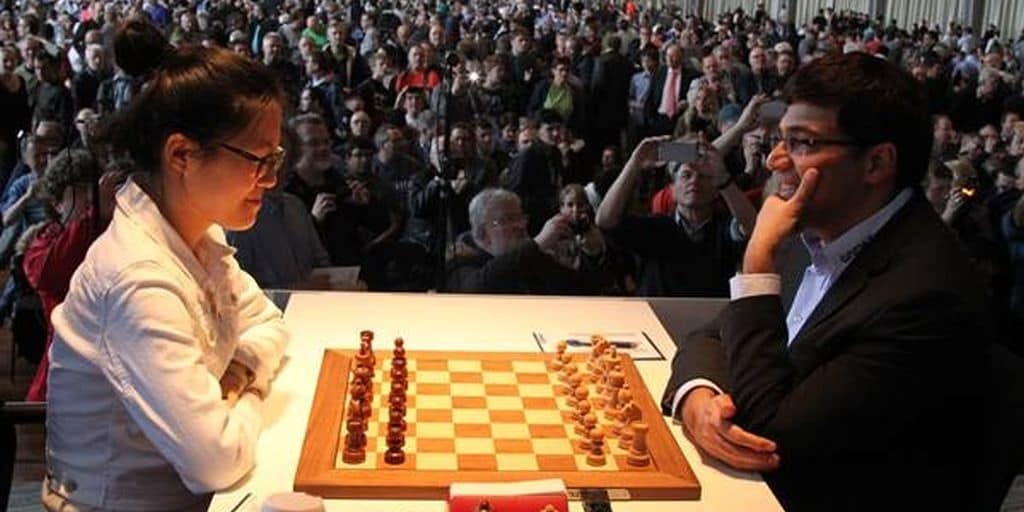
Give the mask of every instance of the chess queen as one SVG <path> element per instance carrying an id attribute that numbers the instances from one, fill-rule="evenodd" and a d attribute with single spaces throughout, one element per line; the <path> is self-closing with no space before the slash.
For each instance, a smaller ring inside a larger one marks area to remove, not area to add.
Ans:
<path id="1" fill-rule="evenodd" d="M 264 396 L 289 339 L 281 314 L 246 273 L 241 270 L 225 240 L 224 229 L 243 230 L 254 224 L 264 193 L 275 185 L 281 162 L 282 92 L 271 72 L 257 62 L 221 48 L 172 48 L 158 29 L 142 19 L 133 19 L 120 28 L 114 42 L 117 64 L 131 75 L 150 77 L 127 108 L 116 113 L 107 135 L 115 153 L 129 153 L 137 171 L 116 193 L 116 208 L 108 229 L 96 240 L 72 279 L 65 302 L 54 310 L 47 434 L 47 474 L 42 499 L 48 510 L 206 510 L 212 494 L 233 484 L 253 468 Z"/>

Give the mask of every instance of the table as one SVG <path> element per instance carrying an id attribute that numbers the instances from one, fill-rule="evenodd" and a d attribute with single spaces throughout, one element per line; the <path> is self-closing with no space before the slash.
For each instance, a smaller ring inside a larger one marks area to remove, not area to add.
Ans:
<path id="1" fill-rule="evenodd" d="M 440 294 L 401 294 L 321 292 L 273 292 L 272 297 L 285 308 L 285 319 L 294 335 L 281 370 L 274 382 L 264 407 L 264 430 L 259 440 L 254 471 L 235 486 L 214 496 L 210 512 L 229 512 L 246 494 L 253 494 L 238 511 L 255 511 L 268 495 L 291 490 L 324 348 L 358 348 L 360 329 L 374 330 L 381 341 L 403 335 L 408 346 L 429 350 L 504 351 L 539 351 L 533 332 L 548 330 L 592 329 L 602 331 L 621 329 L 644 330 L 667 360 L 636 362 L 653 397 L 659 399 L 670 374 L 669 362 L 676 349 L 674 342 L 715 315 L 726 301 L 711 299 L 673 299 L 538 297 Z M 617 512 L 749 510 L 768 511 L 783 510 L 758 474 L 735 471 L 716 462 L 703 460 L 693 445 L 682 434 L 677 424 L 670 428 L 703 488 L 700 501 L 658 502 L 613 502 Z M 328 500 L 327 510 L 442 512 L 447 509 L 444 501 L 368 501 Z M 583 510 L 580 502 L 572 502 L 572 511 Z"/>

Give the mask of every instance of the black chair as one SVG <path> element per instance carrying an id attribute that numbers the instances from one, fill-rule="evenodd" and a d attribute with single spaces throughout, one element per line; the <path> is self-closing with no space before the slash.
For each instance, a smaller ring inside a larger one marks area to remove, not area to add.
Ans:
<path id="1" fill-rule="evenodd" d="M 966 414 L 976 416 L 977 421 L 985 422 L 984 436 L 981 440 L 963 439 L 955 440 L 952 449 L 973 450 L 982 450 L 983 462 L 977 470 L 977 484 L 983 506 L 977 510 L 998 511 L 1014 478 L 1024 470 L 1024 439 L 1020 436 L 1024 429 L 1024 358 L 1001 345 L 992 344 L 989 353 L 989 382 L 979 384 L 984 386 L 986 399 L 977 409 L 970 411 L 950 411 L 950 414 Z M 963 385 L 976 385 L 966 381 Z"/>
<path id="2" fill-rule="evenodd" d="M 15 426 L 21 424 L 44 424 L 46 417 L 46 402 L 6 402 L 0 401 L 0 455 L 0 465 L 0 510 L 6 510 L 12 484 L 14 466 L 17 448 L 17 436 Z"/>

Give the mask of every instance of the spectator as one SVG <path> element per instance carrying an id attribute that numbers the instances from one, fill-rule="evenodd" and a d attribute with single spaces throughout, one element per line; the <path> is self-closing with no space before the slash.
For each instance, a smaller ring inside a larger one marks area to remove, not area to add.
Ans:
<path id="1" fill-rule="evenodd" d="M 313 285 L 311 275 L 315 268 L 330 266 L 329 256 L 321 243 L 319 234 L 307 207 L 302 200 L 284 190 L 284 184 L 290 182 L 287 178 L 297 158 L 309 159 L 311 137 L 308 130 L 312 123 L 294 119 L 287 125 L 286 147 L 298 149 L 296 157 L 287 158 L 278 171 L 278 178 L 273 188 L 264 193 L 261 206 L 255 222 L 248 230 L 228 231 L 226 235 L 228 243 L 236 249 L 235 256 L 241 268 L 251 275 L 259 286 L 266 288 L 300 288 Z M 305 146 L 301 149 L 294 147 L 299 144 L 297 131 L 305 131 Z"/>
<path id="2" fill-rule="evenodd" d="M 31 111 L 29 107 L 29 97 L 27 84 L 20 74 L 16 72 L 17 54 L 14 48 L 0 48 L 0 111 L 5 112 L 0 118 L 0 174 L 0 181 L 6 183 L 7 176 L 11 171 L 18 157 L 17 140 L 19 132 L 28 129 L 31 121 Z"/>
<path id="3" fill-rule="evenodd" d="M 506 190 L 490 188 L 482 191 L 470 202 L 469 215 L 471 230 L 459 236 L 454 253 L 448 264 L 446 283 L 446 290 L 451 292 L 552 294 L 581 293 L 592 286 L 582 274 L 561 265 L 549 254 L 560 241 L 574 236 L 565 215 L 558 214 L 548 220 L 539 234 L 531 240 L 526 233 L 526 219 L 517 196 Z"/>
<path id="4" fill-rule="evenodd" d="M 597 226 L 610 233 L 621 246 L 636 253 L 639 259 L 638 294 L 646 296 L 727 296 L 728 280 L 735 271 L 742 245 L 732 227 L 730 215 L 715 212 L 712 203 L 718 193 L 729 186 L 735 188 L 715 150 L 705 149 L 708 153 L 696 162 L 684 163 L 677 172 L 673 187 L 676 209 L 672 216 L 638 216 L 625 214 L 628 199 L 641 174 L 655 165 L 658 144 L 667 140 L 650 138 L 640 143 L 603 200 L 596 216 Z"/>
<path id="5" fill-rule="evenodd" d="M 28 282 L 40 297 L 46 326 L 46 343 L 44 352 L 26 397 L 29 401 L 45 401 L 47 396 L 48 350 L 53 333 L 50 317 L 55 307 L 63 301 L 68 291 L 72 275 L 84 259 L 88 248 L 106 227 L 113 213 L 115 190 L 126 176 L 118 171 L 102 172 L 98 163 L 89 152 L 81 150 L 60 152 L 49 164 L 38 185 L 39 196 L 52 207 L 55 217 L 44 222 L 39 229 L 26 232 L 27 246 L 23 256 L 22 270 Z M 92 198 L 95 192 L 99 193 L 99 211 L 94 210 Z"/>

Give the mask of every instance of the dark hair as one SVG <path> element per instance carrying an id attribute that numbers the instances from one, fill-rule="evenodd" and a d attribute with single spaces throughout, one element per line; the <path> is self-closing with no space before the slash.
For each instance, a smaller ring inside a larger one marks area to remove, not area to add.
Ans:
<path id="1" fill-rule="evenodd" d="M 112 145 L 115 152 L 128 152 L 139 170 L 155 171 L 159 169 L 163 144 L 169 135 L 177 133 L 187 136 L 205 149 L 245 128 L 268 103 L 277 102 L 283 105 L 283 92 L 273 73 L 260 63 L 222 48 L 185 47 L 174 51 L 164 39 L 154 40 L 150 29 L 140 29 L 149 22 L 133 20 L 122 26 L 116 38 L 120 41 L 114 45 L 119 49 L 128 48 L 132 52 L 131 61 L 145 66 L 133 68 L 142 75 L 152 74 L 152 78 L 133 99 L 127 108 L 117 113 L 103 132 L 103 137 Z M 125 56 L 119 54 L 115 56 L 120 64 Z"/>
<path id="2" fill-rule="evenodd" d="M 369 138 L 363 137 L 355 137 L 346 144 L 344 148 L 344 156 L 347 158 L 351 156 L 352 152 L 358 149 L 369 151 L 370 153 L 374 153 L 376 149 L 373 143 Z"/>
<path id="3" fill-rule="evenodd" d="M 114 43 L 115 61 L 119 68 L 132 77 L 139 77 L 146 78 L 164 59 L 167 54 L 173 53 L 174 49 L 169 43 L 157 27 L 145 19 L 136 17 L 125 22 L 119 29 L 115 37 Z"/>
<path id="4" fill-rule="evenodd" d="M 819 107 L 838 107 L 838 125 L 842 132 L 864 147 L 891 142 L 897 149 L 897 165 L 896 188 L 919 185 L 926 172 L 933 139 L 933 134 L 924 93 L 919 83 L 905 70 L 885 60 L 860 52 L 827 55 L 799 68 L 784 88 L 783 97 L 789 103 L 808 103 Z"/>
<path id="5" fill-rule="evenodd" d="M 565 123 L 562 117 L 558 112 L 551 109 L 543 109 L 538 111 L 535 117 L 534 121 L 538 123 L 538 125 L 548 125 L 555 124 L 560 125 Z"/>
<path id="6" fill-rule="evenodd" d="M 41 196 L 55 202 L 61 201 L 65 188 L 78 184 L 91 184 L 93 179 L 101 174 L 98 163 L 90 152 L 80 149 L 74 149 L 66 151 L 61 151 L 49 161 L 46 171 L 40 180 Z"/>

